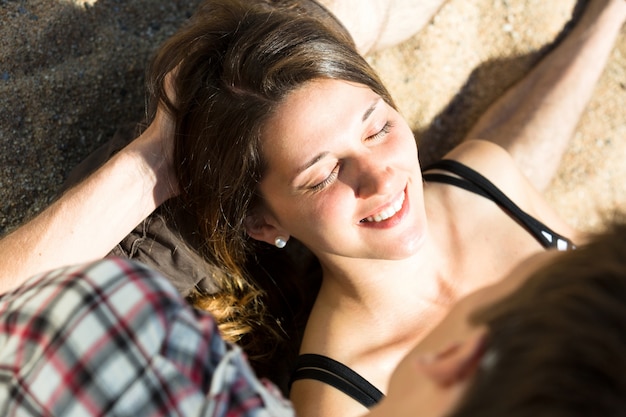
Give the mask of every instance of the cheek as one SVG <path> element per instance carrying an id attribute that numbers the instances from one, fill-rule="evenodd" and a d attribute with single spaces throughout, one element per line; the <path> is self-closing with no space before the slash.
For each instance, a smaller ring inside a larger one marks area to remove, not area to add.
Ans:
<path id="1" fill-rule="evenodd" d="M 331 242 L 336 241 L 338 234 L 346 232 L 346 227 L 353 219 L 348 215 L 354 211 L 348 197 L 352 192 L 345 184 L 335 183 L 332 190 L 327 190 L 321 195 L 311 198 L 302 198 L 289 214 L 290 218 L 289 227 L 291 234 L 302 242 L 317 246 L 321 245 L 326 246 Z"/>
<path id="2" fill-rule="evenodd" d="M 400 168 L 406 168 L 415 169 L 416 165 L 419 168 L 417 145 L 414 135 L 407 123 L 403 120 L 395 120 L 396 125 L 393 131 L 392 136 L 384 149 L 386 150 L 389 156 L 393 158 L 393 166 Z"/>
<path id="3" fill-rule="evenodd" d="M 306 211 L 319 225 L 330 224 L 337 221 L 345 221 L 341 218 L 351 211 L 351 206 L 354 202 L 349 197 L 355 193 L 350 187 L 339 180 L 327 190 L 311 199 L 303 199 L 300 204 L 302 212 Z"/>
<path id="4" fill-rule="evenodd" d="M 407 124 L 401 133 L 401 137 L 398 142 L 402 148 L 403 155 L 406 159 L 412 163 L 418 161 L 417 154 L 418 156 L 417 144 L 414 136 Z"/>

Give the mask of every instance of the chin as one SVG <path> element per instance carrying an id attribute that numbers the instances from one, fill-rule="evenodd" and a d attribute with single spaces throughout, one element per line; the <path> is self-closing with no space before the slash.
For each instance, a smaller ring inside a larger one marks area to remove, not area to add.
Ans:
<path id="1" fill-rule="evenodd" d="M 417 254 L 421 250 L 424 245 L 428 235 L 428 227 L 425 215 L 419 217 L 423 220 L 415 225 L 413 229 L 404 236 L 404 239 L 400 238 L 397 244 L 399 248 L 403 248 L 408 257 Z"/>
<path id="2" fill-rule="evenodd" d="M 424 243 L 425 238 L 422 234 L 419 238 L 414 239 L 411 241 L 397 246 L 403 248 L 403 253 L 401 259 L 408 258 L 414 256 L 419 253 L 422 248 Z"/>
<path id="3" fill-rule="evenodd" d="M 386 259 L 395 260 L 402 260 L 410 258 L 418 254 L 423 247 L 426 240 L 427 233 L 426 230 L 422 230 L 421 233 L 413 233 L 405 239 L 398 239 L 391 245 L 387 247 L 391 249 L 383 251 Z"/>

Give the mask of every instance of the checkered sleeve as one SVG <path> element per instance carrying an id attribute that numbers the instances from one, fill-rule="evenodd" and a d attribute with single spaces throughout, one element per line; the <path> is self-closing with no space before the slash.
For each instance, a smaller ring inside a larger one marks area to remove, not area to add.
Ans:
<path id="1" fill-rule="evenodd" d="M 0 297 L 0 415 L 5 416 L 245 416 L 293 416 L 292 408 L 272 384 L 256 379 L 240 348 L 222 341 L 211 315 L 189 307 L 167 280 L 147 267 L 123 259 L 109 259 L 86 265 L 56 270 L 33 278 L 16 290 Z"/>

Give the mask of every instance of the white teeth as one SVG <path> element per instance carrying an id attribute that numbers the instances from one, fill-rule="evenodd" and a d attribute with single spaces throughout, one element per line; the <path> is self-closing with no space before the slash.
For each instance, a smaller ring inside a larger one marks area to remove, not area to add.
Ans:
<path id="1" fill-rule="evenodd" d="M 402 208 L 405 196 L 404 192 L 399 199 L 391 205 L 385 209 L 373 216 L 370 216 L 361 221 L 374 222 L 380 222 L 390 218 L 398 212 Z"/>

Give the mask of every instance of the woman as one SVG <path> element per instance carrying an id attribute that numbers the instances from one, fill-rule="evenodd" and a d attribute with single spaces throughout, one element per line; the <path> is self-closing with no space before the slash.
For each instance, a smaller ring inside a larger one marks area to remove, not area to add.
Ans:
<path id="1" fill-rule="evenodd" d="M 265 287 L 262 278 L 250 281 L 244 267 L 258 241 L 281 248 L 299 242 L 314 254 L 321 266 L 322 282 L 308 319 L 300 351 L 336 360 L 360 374 L 375 387 L 386 387 L 390 371 L 460 297 L 505 275 L 513 264 L 544 248 L 568 249 L 582 238 L 555 214 L 517 168 L 506 150 L 482 139 L 501 126 L 480 124 L 468 139 L 445 157 L 453 162 L 421 174 L 413 135 L 379 79 L 339 30 L 324 28 L 319 22 L 302 16 L 263 10 L 263 6 L 233 2 L 209 2 L 191 25 L 172 38 L 162 49 L 152 68 L 156 100 L 165 103 L 175 123 L 174 165 L 186 214 L 195 220 L 201 251 L 211 263 L 225 267 L 222 285 L 233 298 L 197 295 L 195 303 L 212 311 L 226 311 L 224 334 L 238 337 L 268 314 L 282 323 L 290 319 L 256 307 L 262 298 L 256 291 L 276 292 L 285 285 L 278 274 Z M 303 378 L 293 383 L 292 396 L 300 415 L 358 414 L 364 410 L 350 398 L 328 384 L 311 379 L 311 372 L 325 366 L 318 357 L 306 356 L 301 368 Z M 552 56 L 553 64 L 578 55 L 579 44 L 599 20 L 605 25 L 583 51 L 600 48 L 607 54 L 626 14 L 624 2 L 592 1 L 579 26 Z M 559 77 L 578 82 L 582 78 L 561 70 L 540 69 L 529 76 L 545 91 L 547 83 Z M 173 102 L 167 96 L 163 81 L 172 71 Z M 599 74 L 594 70 L 581 71 L 581 63 L 565 61 L 576 73 Z M 557 111 L 557 106 L 542 106 L 536 111 L 549 113 Z M 526 129 L 534 129 L 532 120 L 523 120 Z M 232 309 L 245 313 L 233 320 Z M 513 118 L 526 118 L 529 112 L 519 112 Z"/>
<path id="2" fill-rule="evenodd" d="M 155 102 L 163 103 L 148 130 L 100 170 L 8 240 L 19 241 L 24 249 L 14 260 L 41 253 L 27 262 L 35 270 L 66 262 L 74 263 L 100 256 L 156 206 L 179 193 L 178 206 L 195 232 L 189 238 L 209 263 L 224 268 L 217 277 L 220 294 L 196 294 L 193 301 L 217 314 L 226 337 L 237 338 L 254 353 L 255 327 L 274 329 L 270 332 L 280 336 L 283 310 L 265 307 L 264 294 L 276 293 L 289 276 L 247 273 L 270 245 L 291 247 L 298 241 L 314 254 L 322 269 L 322 282 L 309 316 L 300 351 L 304 354 L 319 354 L 345 364 L 382 391 L 395 364 L 437 323 L 455 301 L 471 291 L 493 283 L 519 261 L 545 247 L 567 248 L 582 238 L 553 212 L 516 166 L 511 154 L 517 158 L 540 141 L 550 137 L 556 155 L 563 149 L 626 16 L 624 0 L 594 1 L 570 36 L 520 84 L 513 88 L 481 119 L 465 141 L 445 157 L 452 162 L 421 175 L 413 135 L 378 78 L 356 51 L 343 30 L 299 13 L 273 9 L 264 2 L 214 1 L 198 12 L 194 21 L 162 47 L 151 72 Z M 303 378 L 293 383 L 292 396 L 299 415 L 355 415 L 364 412 L 363 406 L 330 385 Z M 83 223 L 93 219 L 111 219 L 92 234 L 100 237 L 92 248 Z M 43 250 L 51 242 L 72 253 L 64 258 Z M 124 197 L 103 208 L 102 199 L 115 193 Z M 25 276 L 12 261 L 5 276 Z M 552 171 L 533 181 L 544 186 Z M 62 217 L 79 219 L 69 229 Z M 317 363 L 302 368 L 320 368 Z"/>

